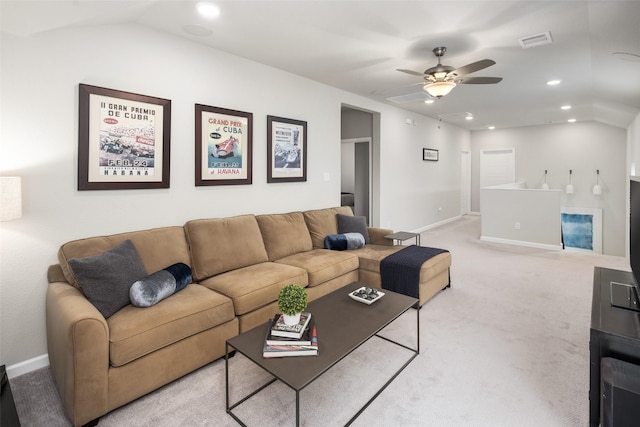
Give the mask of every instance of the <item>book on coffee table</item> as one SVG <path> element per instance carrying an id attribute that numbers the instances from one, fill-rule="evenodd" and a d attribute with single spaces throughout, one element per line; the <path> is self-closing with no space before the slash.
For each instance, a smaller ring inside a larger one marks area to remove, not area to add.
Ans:
<path id="1" fill-rule="evenodd" d="M 272 330 L 270 329 L 266 339 L 267 344 L 272 345 L 289 345 L 293 346 L 297 345 L 302 346 L 310 346 L 312 343 L 312 336 L 311 332 L 313 327 L 315 323 L 312 317 L 304 331 L 302 335 L 298 338 L 285 337 L 273 335 Z M 272 328 L 276 323 L 280 315 L 278 314 L 274 316 L 271 322 Z"/>
<path id="2" fill-rule="evenodd" d="M 268 324 L 266 336 L 263 347 L 263 357 L 266 358 L 291 357 L 298 356 L 314 356 L 318 355 L 318 349 L 317 330 L 315 324 L 311 325 L 310 330 L 310 345 L 295 345 L 269 344 L 267 339 L 271 334 L 271 326 Z"/>
<path id="3" fill-rule="evenodd" d="M 284 318 L 280 313 L 277 320 L 271 324 L 271 334 L 275 336 L 293 338 L 297 339 L 301 337 L 311 318 L 311 314 L 307 312 L 300 313 L 301 314 L 299 323 L 294 325 L 288 325 L 284 323 Z"/>

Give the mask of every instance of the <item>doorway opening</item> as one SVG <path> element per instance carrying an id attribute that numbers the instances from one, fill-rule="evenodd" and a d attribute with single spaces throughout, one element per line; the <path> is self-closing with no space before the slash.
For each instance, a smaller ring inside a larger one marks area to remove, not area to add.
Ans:
<path id="1" fill-rule="evenodd" d="M 371 147 L 372 143 L 371 138 L 355 138 L 341 140 L 341 206 L 351 206 L 355 216 L 363 216 L 367 219 L 367 224 L 371 225 L 371 199 L 372 187 L 371 170 L 372 166 L 371 157 Z"/>
<path id="2" fill-rule="evenodd" d="M 379 226 L 380 210 L 379 200 L 380 184 L 380 147 L 379 149 L 381 117 L 380 113 L 342 104 L 341 109 L 341 203 L 351 206 L 355 215 L 365 217 L 369 226 Z"/>

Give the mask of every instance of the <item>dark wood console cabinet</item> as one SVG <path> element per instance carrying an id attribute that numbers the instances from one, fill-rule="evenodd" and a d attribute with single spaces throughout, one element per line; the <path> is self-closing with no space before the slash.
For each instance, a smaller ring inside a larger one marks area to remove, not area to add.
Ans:
<path id="1" fill-rule="evenodd" d="M 590 353 L 590 363 L 589 418 L 591 427 L 597 427 L 600 422 L 600 382 L 601 358 L 610 357 L 627 362 L 640 365 L 640 312 L 612 306 L 611 301 L 611 282 L 632 283 L 633 279 L 632 273 L 624 271 L 595 267 L 594 274 L 590 337 L 589 349 Z"/>

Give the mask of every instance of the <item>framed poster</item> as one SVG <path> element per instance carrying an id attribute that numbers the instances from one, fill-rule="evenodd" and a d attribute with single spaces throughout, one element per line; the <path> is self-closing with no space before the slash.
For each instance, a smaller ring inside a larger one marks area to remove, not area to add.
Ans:
<path id="1" fill-rule="evenodd" d="M 438 161 L 439 159 L 439 151 L 435 149 L 431 149 L 423 148 L 423 160 L 428 161 Z"/>
<path id="2" fill-rule="evenodd" d="M 238 111 L 196 104 L 195 109 L 195 186 L 252 184 L 252 113 Z"/>
<path id="3" fill-rule="evenodd" d="M 271 116 L 267 116 L 267 183 L 288 182 L 302 182 L 306 181 L 307 152 L 307 122 Z"/>
<path id="4" fill-rule="evenodd" d="M 151 188 L 168 188 L 170 180 L 170 136 L 171 104 L 169 100 L 83 84 L 79 84 L 78 190 L 146 189 Z"/>

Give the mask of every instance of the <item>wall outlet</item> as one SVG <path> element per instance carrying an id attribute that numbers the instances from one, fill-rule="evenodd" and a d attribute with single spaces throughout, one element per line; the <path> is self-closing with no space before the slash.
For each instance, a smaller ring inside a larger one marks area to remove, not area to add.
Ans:
<path id="1" fill-rule="evenodd" d="M 521 229 L 521 225 L 520 222 L 516 222 L 515 224 L 515 228 L 516 230 L 520 230 Z"/>

